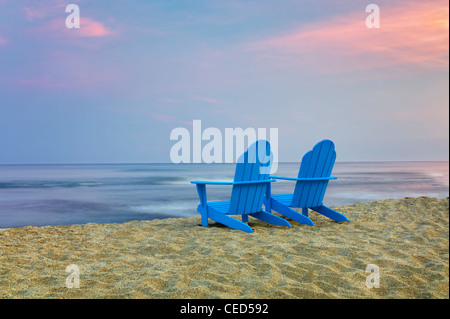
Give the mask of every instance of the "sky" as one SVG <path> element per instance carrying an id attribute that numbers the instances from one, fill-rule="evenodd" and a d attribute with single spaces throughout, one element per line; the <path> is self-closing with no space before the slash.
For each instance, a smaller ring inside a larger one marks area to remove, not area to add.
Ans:
<path id="1" fill-rule="evenodd" d="M 193 120 L 201 120 L 202 128 L 214 127 L 224 132 L 226 128 L 278 128 L 278 161 L 297 161 L 319 141 L 326 138 L 335 141 L 338 161 L 449 161 L 449 5 L 447 1 L 389 0 L 295 0 L 121 0 L 22 0 L 0 0 L 0 164 L 89 163 L 137 163 L 170 162 L 170 151 L 176 141 L 170 140 L 170 133 L 179 126 L 192 131 Z M 74 3 L 80 8 L 80 28 L 66 28 L 66 7 Z M 380 28 L 368 28 L 366 7 L 369 3 L 379 6 Z"/>

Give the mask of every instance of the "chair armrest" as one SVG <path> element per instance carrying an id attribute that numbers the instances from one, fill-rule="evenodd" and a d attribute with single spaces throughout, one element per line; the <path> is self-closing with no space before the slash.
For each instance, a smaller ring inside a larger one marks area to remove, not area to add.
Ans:
<path id="1" fill-rule="evenodd" d="M 270 178 L 278 179 L 283 180 L 302 181 L 323 181 L 337 179 L 337 177 L 332 176 L 328 177 L 304 178 L 292 178 L 288 177 L 274 176 L 270 175 Z"/>
<path id="2" fill-rule="evenodd" d="M 196 184 L 200 184 L 207 185 L 205 184 L 218 185 L 239 185 L 254 184 L 267 183 L 272 182 L 276 182 L 276 180 L 272 179 L 266 179 L 268 180 L 264 180 L 246 181 L 228 182 L 208 181 L 191 181 L 190 183 Z"/>
<path id="3" fill-rule="evenodd" d="M 189 183 L 196 184 L 197 188 L 197 190 L 200 200 L 202 206 L 206 208 L 207 202 L 206 186 L 207 184 L 216 185 L 239 185 L 256 184 L 267 183 L 269 186 L 271 182 L 276 182 L 276 180 L 272 179 L 269 179 L 265 180 L 245 181 L 229 182 L 207 181 L 192 181 Z"/>

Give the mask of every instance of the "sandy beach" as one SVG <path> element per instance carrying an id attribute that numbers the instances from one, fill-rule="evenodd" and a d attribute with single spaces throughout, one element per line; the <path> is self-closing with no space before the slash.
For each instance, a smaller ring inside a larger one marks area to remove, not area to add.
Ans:
<path id="1" fill-rule="evenodd" d="M 317 226 L 307 226 L 291 221 L 292 228 L 273 226 L 251 218 L 249 223 L 255 232 L 248 234 L 211 222 L 210 227 L 200 227 L 200 217 L 127 222 L 122 224 L 92 224 L 61 226 L 27 227 L 0 230 L 0 298 L 449 298 L 449 199 L 420 197 L 355 204 L 333 208 L 349 217 L 351 223 L 337 223 L 311 211 L 310 216 Z M 66 288 L 66 268 L 70 263 L 79 267 L 80 288 Z M 379 268 L 379 288 L 367 288 L 366 278 L 373 273 L 365 272 L 369 263 Z"/>

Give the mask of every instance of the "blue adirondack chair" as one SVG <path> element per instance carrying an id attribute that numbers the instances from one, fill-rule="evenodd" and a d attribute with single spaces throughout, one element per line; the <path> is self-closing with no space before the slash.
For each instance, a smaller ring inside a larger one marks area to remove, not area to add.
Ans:
<path id="1" fill-rule="evenodd" d="M 201 214 L 202 220 L 202 226 L 208 226 L 208 218 L 232 228 L 251 233 L 254 230 L 247 224 L 249 215 L 250 216 L 272 224 L 291 227 L 290 223 L 284 219 L 267 212 L 263 211 L 262 206 L 268 185 L 275 180 L 269 178 L 269 175 L 273 156 L 270 152 L 270 144 L 265 140 L 258 140 L 249 147 L 238 159 L 236 166 L 234 181 L 228 182 L 190 181 L 196 185 L 200 200 L 197 211 Z M 233 185 L 231 195 L 230 201 L 207 202 L 206 184 L 217 185 Z M 242 215 L 242 221 L 229 216 L 230 215 Z"/>
<path id="2" fill-rule="evenodd" d="M 313 222 L 308 216 L 308 209 L 311 209 L 338 222 L 349 221 L 345 216 L 323 205 L 323 200 L 328 184 L 328 180 L 337 179 L 337 177 L 330 176 L 336 159 L 336 154 L 334 144 L 331 140 L 323 140 L 315 145 L 313 149 L 305 154 L 302 159 L 300 169 L 297 178 L 293 178 L 277 176 L 268 176 L 274 179 L 297 181 L 295 187 L 293 194 L 289 194 L 271 195 L 270 183 L 267 190 L 267 195 L 264 203 L 266 210 L 270 212 L 272 209 L 277 212 L 300 223 L 314 226 Z M 292 208 L 302 208 L 302 213 L 293 210 Z"/>

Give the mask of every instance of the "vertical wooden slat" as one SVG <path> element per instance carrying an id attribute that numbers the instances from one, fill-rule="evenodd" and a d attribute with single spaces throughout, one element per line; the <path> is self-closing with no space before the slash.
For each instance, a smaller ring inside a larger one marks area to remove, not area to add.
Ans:
<path id="1" fill-rule="evenodd" d="M 311 177 L 323 177 L 324 169 L 328 161 L 331 151 L 333 147 L 332 142 L 327 140 L 323 140 L 325 141 L 320 142 L 321 148 L 317 151 L 319 152 L 317 158 L 316 166 L 313 172 Z M 319 188 L 319 184 L 323 181 L 316 181 L 311 183 L 310 191 L 306 203 L 306 207 L 312 207 L 317 206 L 314 201 L 317 197 L 317 192 Z"/>
<path id="2" fill-rule="evenodd" d="M 246 208 L 249 192 L 251 189 L 249 185 L 242 185 L 241 188 L 241 192 L 238 205 L 237 213 L 240 214 L 246 213 Z M 253 169 L 254 169 L 255 163 L 248 162 L 250 157 L 248 153 L 247 154 L 247 160 L 244 167 L 245 167 L 244 172 L 243 181 L 247 181 L 251 180 Z"/>
<path id="3" fill-rule="evenodd" d="M 311 154 L 311 161 L 308 169 L 303 177 L 305 177 L 309 178 L 314 177 L 314 173 L 316 169 L 318 161 L 318 159 L 322 145 L 323 144 L 319 143 L 314 146 L 314 147 Z M 309 199 L 311 188 L 311 183 L 299 182 L 304 184 L 303 192 L 300 196 L 300 207 L 307 207 L 307 203 Z"/>
<path id="4" fill-rule="evenodd" d="M 232 189 L 232 192 L 230 202 L 230 208 L 229 213 L 233 214 L 237 212 L 238 208 L 238 206 L 241 194 L 242 185 L 234 185 Z M 242 154 L 241 154 L 236 164 L 236 168 L 235 172 L 234 181 L 242 181 L 244 176 L 246 158 L 247 156 L 246 152 Z"/>
<path id="5" fill-rule="evenodd" d="M 292 206 L 295 207 L 300 207 L 300 201 L 305 185 L 304 183 L 297 181 L 294 190 L 294 192 L 292 200 Z M 311 159 L 312 151 L 308 151 L 303 157 L 301 163 L 298 178 L 305 177 L 311 163 Z"/>
<path id="6" fill-rule="evenodd" d="M 261 165 L 268 159 L 264 157 L 261 160 L 258 155 L 259 148 L 263 148 L 262 153 L 263 151 L 264 156 L 270 156 L 270 144 L 264 140 L 260 140 L 250 145 L 247 151 L 240 157 L 236 166 L 235 178 L 234 181 L 247 181 L 267 179 L 269 175 L 269 171 L 267 174 L 260 174 Z M 233 185 L 229 214 L 247 214 L 259 211 L 262 209 L 262 204 L 264 197 L 264 191 L 267 186 L 264 184 L 251 184 L 247 185 Z M 270 161 L 268 165 L 272 165 Z"/>
<path id="7" fill-rule="evenodd" d="M 313 202 L 312 206 L 318 206 L 322 205 L 323 199 L 328 185 L 328 181 L 329 180 L 320 182 L 319 186 L 316 193 L 316 197 Z M 335 161 L 336 157 L 336 153 L 334 149 L 335 148 L 333 148 L 330 153 L 325 167 L 324 168 L 322 175 L 322 177 L 330 177 Z"/>
<path id="8" fill-rule="evenodd" d="M 325 177 L 329 177 L 333 168 L 336 156 L 333 142 L 329 140 L 323 140 L 315 145 L 313 149 L 304 155 L 298 175 L 299 178 Z M 320 206 L 324 196 L 329 181 L 314 181 L 308 182 L 302 181 L 298 181 L 295 186 L 292 203 L 292 207 L 309 207 Z"/>
<path id="9" fill-rule="evenodd" d="M 255 173 L 255 180 L 263 180 L 269 178 L 270 168 L 272 164 L 272 157 L 270 153 L 270 144 L 266 141 L 260 140 L 258 145 L 257 162 L 258 162 L 257 169 L 254 173 Z M 254 196 L 252 200 L 252 204 L 250 208 L 251 212 L 256 212 L 261 211 L 264 198 L 264 194 L 268 184 L 255 184 L 255 192 Z"/>
<path id="10" fill-rule="evenodd" d="M 257 156 L 258 142 L 257 140 L 256 142 L 249 146 L 247 150 L 247 164 L 246 172 L 244 176 L 244 180 L 247 181 L 255 180 L 256 175 L 255 173 L 258 169 L 258 160 Z M 244 185 L 241 196 L 241 200 L 239 206 L 238 212 L 245 214 L 251 213 L 251 207 L 253 202 L 254 194 L 255 189 L 256 185 Z"/>

